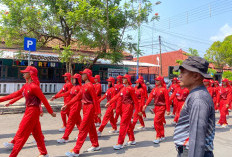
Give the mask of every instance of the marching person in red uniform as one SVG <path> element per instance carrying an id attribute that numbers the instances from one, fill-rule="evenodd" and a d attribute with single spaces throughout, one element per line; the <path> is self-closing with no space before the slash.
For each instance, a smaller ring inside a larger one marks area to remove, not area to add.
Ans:
<path id="1" fill-rule="evenodd" d="M 97 99 L 98 101 L 101 97 L 102 90 L 101 86 L 100 81 L 100 75 L 95 75 L 95 80 L 94 78 L 95 82 L 94 87 L 96 91 Z M 101 117 L 98 117 L 97 112 L 95 115 L 95 124 L 98 128 L 101 124 Z"/>
<path id="2" fill-rule="evenodd" d="M 220 88 L 219 83 L 218 81 L 214 81 L 214 91 L 215 91 L 213 96 L 213 100 L 215 108 L 215 112 L 218 112 L 217 100 L 217 96 L 219 92 Z"/>
<path id="3" fill-rule="evenodd" d="M 136 108 L 139 110 L 135 110 L 133 117 L 133 129 L 134 129 L 137 122 L 139 119 L 139 121 L 141 125 L 141 126 L 136 129 L 140 130 L 145 129 L 145 126 L 144 121 L 142 115 L 142 111 L 145 103 L 145 99 L 144 90 L 142 86 L 143 83 L 141 79 L 138 79 L 136 82 L 135 93 L 138 101 L 139 107 L 140 108 Z"/>
<path id="4" fill-rule="evenodd" d="M 32 134 L 36 141 L 40 153 L 39 157 L 48 157 L 48 156 L 44 141 L 44 137 L 42 133 L 39 118 L 41 112 L 40 111 L 40 106 L 41 102 L 43 103 L 47 110 L 51 115 L 51 116 L 56 117 L 56 115 L 53 111 L 46 98 L 43 94 L 39 86 L 39 81 L 37 76 L 38 72 L 36 68 L 31 66 L 28 66 L 25 70 L 21 70 L 21 73 L 24 73 L 23 77 L 27 80 L 26 84 L 19 90 L 7 96 L 3 97 L 0 98 L 0 102 L 2 102 L 16 98 L 22 95 L 25 97 L 26 103 L 25 101 L 26 107 L 26 109 L 22 120 L 19 126 L 19 128 L 14 138 L 15 141 L 12 152 L 11 151 L 10 157 L 16 157 L 26 142 L 30 135 L 31 134 Z"/>
<path id="5" fill-rule="evenodd" d="M 86 151 L 97 151 L 101 149 L 99 146 L 97 133 L 96 128 L 94 122 L 95 113 L 97 113 L 99 117 L 101 112 L 100 109 L 100 105 L 97 99 L 96 92 L 94 87 L 92 83 L 94 83 L 94 77 L 92 77 L 92 71 L 89 69 L 85 69 L 84 71 L 79 73 L 82 75 L 82 79 L 85 83 L 82 87 L 79 93 L 69 102 L 62 107 L 62 110 L 75 103 L 78 101 L 81 101 L 83 106 L 83 118 L 79 128 L 79 132 L 75 147 L 69 152 L 66 152 L 66 156 L 73 157 L 79 156 L 79 154 L 80 150 L 84 143 L 88 133 L 89 133 L 90 140 L 93 146 Z"/>
<path id="6" fill-rule="evenodd" d="M 133 113 L 134 107 L 136 111 L 137 109 L 138 111 L 138 101 L 136 97 L 134 88 L 130 85 L 132 85 L 131 80 L 131 76 L 127 74 L 123 76 L 123 83 L 125 86 L 125 87 L 121 89 L 121 91 L 108 102 L 107 102 L 106 106 L 108 106 L 113 103 L 121 97 L 122 109 L 122 117 L 120 125 L 120 129 L 119 134 L 118 141 L 117 145 L 116 145 L 112 147 L 116 150 L 122 149 L 126 134 L 128 134 L 129 138 L 129 140 L 126 145 L 134 145 L 136 144 L 134 135 L 133 126 L 131 120 Z"/>
<path id="7" fill-rule="evenodd" d="M 178 80 L 175 76 L 172 81 L 172 85 L 169 87 L 168 92 L 169 94 L 170 92 L 173 93 L 175 89 L 179 87 Z M 176 97 L 173 99 L 173 111 L 172 115 L 175 116 L 177 108 L 178 108 L 177 105 L 178 105 L 177 102 L 178 104 Z"/>
<path id="8" fill-rule="evenodd" d="M 211 85 L 211 80 L 207 79 L 204 79 L 203 82 L 208 91 L 212 98 L 213 98 L 214 93 L 214 89 Z"/>
<path id="9" fill-rule="evenodd" d="M 81 117 L 80 113 L 82 106 L 81 101 L 76 101 L 75 103 L 70 106 L 67 107 L 70 108 L 70 111 L 67 124 L 66 127 L 65 132 L 62 138 L 57 140 L 58 143 L 67 143 L 70 135 L 75 125 L 76 125 L 78 129 L 79 129 L 81 121 Z M 68 91 L 64 93 L 59 94 L 54 97 L 54 99 L 56 99 L 60 97 L 71 97 L 71 99 L 75 97 L 80 91 L 81 90 L 82 82 L 81 76 L 80 74 L 76 74 L 72 77 L 73 79 L 73 84 L 74 86 Z"/>
<path id="10" fill-rule="evenodd" d="M 167 115 L 171 114 L 170 113 L 170 108 L 168 91 L 165 84 L 164 79 L 164 78 L 160 76 L 155 79 L 156 81 L 156 87 L 152 90 L 146 103 L 143 109 L 145 111 L 146 108 L 152 100 L 153 98 L 155 107 L 154 112 L 155 112 L 154 123 L 154 127 L 157 133 L 156 138 L 153 142 L 156 144 L 157 144 L 164 140 L 165 139 L 164 130 L 165 111 L 167 110 Z"/>
<path id="11" fill-rule="evenodd" d="M 119 115 L 121 118 L 122 114 L 121 99 L 119 98 L 116 103 L 116 111 L 115 118 L 116 124 L 118 121 Z M 124 86 L 122 80 L 123 77 L 120 75 L 118 76 L 117 77 L 117 84 L 115 86 L 116 96 Z"/>
<path id="12" fill-rule="evenodd" d="M 63 93 L 65 93 L 70 90 L 73 86 L 71 82 L 71 74 L 69 73 L 64 73 L 66 74 L 62 75 L 64 77 L 65 83 L 63 86 L 63 87 L 56 95 L 51 98 L 51 100 L 52 100 L 59 95 Z M 59 130 L 60 132 L 64 132 L 66 128 L 67 121 L 67 117 L 69 116 L 70 109 L 68 108 L 64 111 L 62 111 L 60 112 L 63 123 L 63 125 Z M 69 95 L 68 97 L 64 97 L 64 104 L 65 104 L 70 101 L 71 97 Z"/>
<path id="13" fill-rule="evenodd" d="M 217 124 L 218 125 L 222 126 L 222 127 L 226 128 L 228 125 L 226 118 L 226 116 L 228 113 L 229 104 L 231 103 L 231 89 L 229 85 L 229 80 L 227 79 L 223 79 L 222 81 L 222 85 L 217 96 L 217 105 L 219 108 L 220 114 L 220 118 Z"/>
<path id="14" fill-rule="evenodd" d="M 174 99 L 175 96 L 177 101 L 177 106 L 176 113 L 175 117 L 172 123 L 173 124 L 177 124 L 177 123 L 179 119 L 180 113 L 182 108 L 189 93 L 189 90 L 186 88 L 180 87 L 179 85 L 179 87 L 175 89 L 173 93 L 170 97 L 170 101 Z"/>
<path id="15" fill-rule="evenodd" d="M 109 120 L 111 124 L 113 130 L 109 131 L 109 133 L 117 133 L 117 127 L 116 122 L 114 118 L 114 114 L 113 109 L 114 111 L 116 107 L 116 103 L 115 102 L 113 103 L 108 106 L 102 121 L 102 123 L 98 130 L 98 136 L 102 136 L 100 135 L 107 124 Z M 99 103 L 106 98 L 107 98 L 107 102 L 108 102 L 114 97 L 116 92 L 115 91 L 114 85 L 115 81 L 116 80 L 112 77 L 109 77 L 109 79 L 107 79 L 108 83 L 108 89 L 104 95 L 100 98 Z"/>
<path id="16" fill-rule="evenodd" d="M 142 84 L 141 85 L 144 91 L 144 95 L 145 99 L 144 100 L 144 104 L 142 105 L 145 105 L 145 100 L 148 99 L 148 93 L 146 84 L 145 84 L 143 76 L 139 76 L 139 78 L 142 82 Z M 146 113 L 142 111 L 143 117 L 146 118 Z M 141 123 L 141 125 L 142 125 L 142 124 Z"/>

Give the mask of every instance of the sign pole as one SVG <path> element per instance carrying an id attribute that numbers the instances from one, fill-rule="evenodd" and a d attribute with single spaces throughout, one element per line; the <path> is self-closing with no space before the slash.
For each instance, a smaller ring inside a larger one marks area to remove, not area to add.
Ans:
<path id="1" fill-rule="evenodd" d="M 28 60 L 28 66 L 30 66 L 30 51 L 29 49 Z"/>

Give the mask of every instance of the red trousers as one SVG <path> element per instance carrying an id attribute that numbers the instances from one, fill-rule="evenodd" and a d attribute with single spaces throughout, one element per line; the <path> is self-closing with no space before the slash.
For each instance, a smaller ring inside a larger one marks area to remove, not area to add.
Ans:
<path id="1" fill-rule="evenodd" d="M 41 127 L 39 119 L 40 113 L 40 111 L 39 107 L 27 107 L 25 111 L 25 113 L 21 122 L 19 126 L 19 128 L 14 138 L 14 146 L 12 151 L 10 155 L 10 157 L 16 157 L 26 142 L 30 135 L 31 133 L 37 143 L 37 146 L 41 155 L 46 155 L 47 153 L 47 152 L 44 141 L 44 137 L 42 133 Z"/>
<path id="2" fill-rule="evenodd" d="M 62 138 L 66 140 L 70 139 L 69 138 L 69 134 L 70 135 L 75 125 L 76 125 L 78 129 L 79 129 L 81 122 L 81 117 L 80 112 L 82 107 L 82 103 L 80 101 L 76 103 L 71 106 L 69 115 L 68 120 L 66 127 L 65 132 Z"/>
<path id="3" fill-rule="evenodd" d="M 222 100 L 220 102 L 220 118 L 218 123 L 221 125 L 226 124 L 228 124 L 226 118 L 227 113 L 228 115 L 228 108 L 226 106 L 226 102 Z"/>
<path id="4" fill-rule="evenodd" d="M 133 141 L 135 140 L 134 136 L 133 127 L 131 120 L 133 113 L 134 105 L 132 104 L 122 104 L 122 117 L 120 125 L 119 135 L 118 140 L 118 144 L 122 145 L 124 142 L 124 140 L 127 133 L 129 137 L 129 141 Z"/>
<path id="5" fill-rule="evenodd" d="M 181 110 L 184 104 L 184 101 L 179 101 L 177 104 L 176 114 L 174 120 L 174 122 L 178 123 L 176 122 L 178 122 Z"/>
<path id="6" fill-rule="evenodd" d="M 70 109 L 71 108 L 67 108 L 65 109 L 67 110 L 63 111 L 60 112 L 63 124 L 64 127 L 66 127 L 67 123 L 67 117 L 69 117 Z"/>
<path id="7" fill-rule="evenodd" d="M 178 102 L 176 98 L 174 98 L 173 103 L 173 115 L 175 115 L 178 107 Z"/>
<path id="8" fill-rule="evenodd" d="M 164 121 L 166 106 L 155 106 L 155 110 L 154 114 L 155 112 L 154 122 L 154 126 L 157 133 L 156 138 L 160 138 L 165 137 L 164 132 Z"/>
<path id="9" fill-rule="evenodd" d="M 132 122 L 133 130 L 134 130 L 136 124 L 138 120 L 139 120 L 139 121 L 141 125 L 141 126 L 145 127 L 144 121 L 142 116 L 139 116 L 137 110 L 135 113 L 134 111 L 133 120 L 133 124 Z"/>
<path id="10" fill-rule="evenodd" d="M 114 130 L 117 130 L 117 127 L 116 122 L 114 118 L 114 114 L 113 111 L 114 109 L 111 104 L 107 109 L 102 121 L 101 125 L 98 130 L 98 131 L 102 132 L 106 125 L 107 125 L 108 121 L 110 121 L 111 125 Z"/>
<path id="11" fill-rule="evenodd" d="M 119 116 L 122 117 L 122 108 L 120 104 L 121 103 L 119 99 L 117 102 L 116 112 L 115 117 L 116 124 L 118 121 Z"/>
<path id="12" fill-rule="evenodd" d="M 218 110 L 217 103 L 217 97 L 214 97 L 213 99 L 215 111 Z"/>
<path id="13" fill-rule="evenodd" d="M 76 144 L 76 145 L 73 150 L 75 153 L 79 154 L 79 152 L 84 143 L 88 133 L 89 133 L 90 140 L 92 144 L 93 147 L 97 147 L 99 146 L 97 133 L 96 128 L 94 122 L 94 117 L 95 111 L 94 113 L 94 108 L 93 104 L 87 104 L 83 105 L 83 119 L 80 125 L 79 130 L 78 138 Z"/>

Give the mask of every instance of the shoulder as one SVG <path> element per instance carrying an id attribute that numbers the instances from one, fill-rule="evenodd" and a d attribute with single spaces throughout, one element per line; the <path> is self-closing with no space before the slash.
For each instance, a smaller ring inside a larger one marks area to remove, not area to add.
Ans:
<path id="1" fill-rule="evenodd" d="M 30 88 L 33 89 L 38 89 L 39 88 L 40 90 L 40 87 L 36 84 L 32 82 L 32 83 L 29 84 Z"/>

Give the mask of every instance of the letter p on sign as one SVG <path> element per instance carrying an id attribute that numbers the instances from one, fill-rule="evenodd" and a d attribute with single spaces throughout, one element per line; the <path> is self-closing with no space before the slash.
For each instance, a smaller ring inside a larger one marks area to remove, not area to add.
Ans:
<path id="1" fill-rule="evenodd" d="M 36 51 L 36 39 L 35 38 L 31 38 L 25 37 L 24 40 L 24 50 L 29 51 Z"/>

